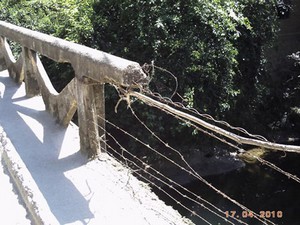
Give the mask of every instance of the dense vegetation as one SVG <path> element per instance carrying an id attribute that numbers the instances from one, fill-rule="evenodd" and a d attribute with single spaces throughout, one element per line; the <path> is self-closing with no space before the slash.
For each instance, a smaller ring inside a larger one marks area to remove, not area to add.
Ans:
<path id="1" fill-rule="evenodd" d="M 289 130 L 291 127 L 298 132 L 300 132 L 300 106 L 299 102 L 300 82 L 300 51 L 298 51 L 287 57 L 289 60 L 287 64 L 288 77 L 282 84 L 281 88 L 283 92 L 283 93 L 279 99 L 280 103 L 283 105 L 283 109 L 286 113 L 287 119 L 286 124 L 284 124 Z"/>
<path id="2" fill-rule="evenodd" d="M 178 0 L 84 0 L 56 0 L 52 1 L 34 0 L 5 0 L 0 2 L 0 19 L 72 41 L 84 44 L 123 57 L 136 61 L 141 64 L 153 62 L 156 66 L 164 68 L 175 74 L 179 82 L 178 93 L 182 96 L 187 104 L 214 116 L 248 128 L 260 133 L 274 120 L 281 116 L 273 112 L 269 97 L 274 94 L 269 82 L 269 75 L 266 69 L 267 60 L 265 54 L 266 49 L 271 46 L 276 37 L 278 29 L 278 22 L 275 1 L 261 0 L 192 0 L 188 1 Z M 166 73 L 156 69 L 151 85 L 151 89 L 170 96 L 175 86 L 173 78 Z M 51 62 L 47 59 L 43 59 L 52 80 L 58 84 L 72 77 L 70 66 Z M 161 128 L 165 127 L 166 120 L 161 115 L 153 116 L 149 115 L 150 124 L 161 120 Z"/>
<path id="3" fill-rule="evenodd" d="M 118 1 L 111 0 L 107 1 L 98 1 L 94 6 L 95 16 L 93 20 L 95 35 L 95 44 L 102 49 L 143 63 L 154 60 L 157 65 L 170 71 L 176 75 L 179 80 L 179 93 L 184 96 L 189 96 L 190 105 L 223 119 L 228 112 L 232 113 L 237 107 L 245 107 L 238 102 L 244 103 L 245 99 L 253 99 L 248 101 L 255 111 L 256 106 L 263 102 L 257 94 L 264 88 L 256 84 L 256 80 L 264 76 L 263 59 L 264 61 L 263 50 L 273 40 L 276 33 L 276 12 L 272 4 L 261 1 L 207 1 L 141 1 L 123 1 L 121 5 Z M 167 83 L 166 74 L 154 78 L 172 88 L 172 83 Z"/>
<path id="4" fill-rule="evenodd" d="M 93 31 L 91 22 L 92 10 L 92 4 L 91 0 L 85 0 L 81 1 L 73 0 L 56 0 L 52 1 L 44 0 L 4 0 L 0 2 L 0 19 L 21 26 L 34 30 L 40 31 L 45 33 L 71 41 L 88 45 L 91 41 Z M 57 90 L 61 90 L 63 87 L 74 75 L 70 65 L 66 64 L 58 64 L 43 56 L 42 60 L 51 80 L 54 84 Z M 19 47 L 13 43 L 11 45 L 14 49 Z"/>

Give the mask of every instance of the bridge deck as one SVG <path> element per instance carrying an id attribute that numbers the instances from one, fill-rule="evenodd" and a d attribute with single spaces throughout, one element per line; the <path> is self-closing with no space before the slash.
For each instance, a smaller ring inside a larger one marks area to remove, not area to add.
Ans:
<path id="1" fill-rule="evenodd" d="M 24 207 L 19 201 L 18 195 L 15 193 L 14 188 L 11 182 L 10 183 L 10 178 L 7 174 L 7 172 L 6 167 L 5 169 L 1 163 L 0 165 L 0 182 L 1 186 L 0 191 L 0 199 L 1 199 L 0 203 L 1 219 L 1 223 L 6 224 L 12 224 L 29 225 L 31 224 L 30 220 L 26 218 L 27 214 L 25 209 Z"/>
<path id="2" fill-rule="evenodd" d="M 26 98 L 24 84 L 20 85 L 15 84 L 9 77 L 7 71 L 1 71 L 0 76 L 0 125 L 6 133 L 12 144 L 2 162 L 13 168 L 15 178 L 27 192 L 33 194 L 26 200 L 30 209 L 40 214 L 45 223 L 68 224 L 156 224 L 191 224 L 185 220 L 172 208 L 167 206 L 152 193 L 147 186 L 133 177 L 128 170 L 106 155 L 102 155 L 100 160 L 88 161 L 79 151 L 79 142 L 78 127 L 72 123 L 66 128 L 59 126 L 45 109 L 41 97 Z M 46 204 L 39 204 L 39 201 Z"/>

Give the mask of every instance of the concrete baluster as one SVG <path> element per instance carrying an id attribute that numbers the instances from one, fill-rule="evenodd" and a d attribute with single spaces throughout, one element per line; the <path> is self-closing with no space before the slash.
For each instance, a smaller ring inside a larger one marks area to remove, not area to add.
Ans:
<path id="1" fill-rule="evenodd" d="M 100 151 L 105 151 L 105 121 L 99 119 L 99 114 L 101 118 L 105 118 L 105 107 L 104 88 L 104 84 L 93 83 L 87 78 L 76 78 L 78 109 L 78 114 L 79 130 L 81 151 L 87 154 L 89 158 L 94 158 L 98 156 L 102 152 Z"/>
<path id="2" fill-rule="evenodd" d="M 36 69 L 37 61 L 37 53 L 25 47 L 23 47 L 23 57 L 25 69 L 25 75 L 24 79 L 26 90 L 26 96 L 30 97 L 35 96 L 40 94 L 40 88 L 38 83 L 36 74 L 37 72 L 37 67 Z"/>
<path id="3" fill-rule="evenodd" d="M 6 70 L 7 68 L 7 67 L 4 56 L 4 52 L 3 52 L 5 47 L 4 44 L 4 37 L 0 36 L 0 71 Z"/>
<path id="4" fill-rule="evenodd" d="M 7 41 L 6 37 L 2 37 L 1 35 L 0 41 L 1 51 L 0 53 L 2 58 L 1 61 L 3 60 L 5 61 L 1 63 L 6 65 L 4 66 L 0 66 L 3 67 L 4 69 L 8 69 L 9 74 L 12 79 L 19 84 L 23 82 L 24 76 L 24 72 L 23 59 L 22 55 L 16 60 Z"/>

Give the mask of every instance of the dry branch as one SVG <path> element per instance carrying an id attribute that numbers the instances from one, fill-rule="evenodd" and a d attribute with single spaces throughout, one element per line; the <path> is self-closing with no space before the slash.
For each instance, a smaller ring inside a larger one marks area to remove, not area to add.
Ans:
<path id="1" fill-rule="evenodd" d="M 271 150 L 276 150 L 288 152 L 300 153 L 300 146 L 279 144 L 267 141 L 258 140 L 256 139 L 243 137 L 223 129 L 217 126 L 211 124 L 197 117 L 181 111 L 174 108 L 168 105 L 155 100 L 138 92 L 131 91 L 126 93 L 127 97 L 134 97 L 144 102 L 150 106 L 158 108 L 163 110 L 170 114 L 174 114 L 182 118 L 186 119 L 199 125 L 216 133 L 234 141 L 239 144 L 243 144 L 255 146 Z"/>

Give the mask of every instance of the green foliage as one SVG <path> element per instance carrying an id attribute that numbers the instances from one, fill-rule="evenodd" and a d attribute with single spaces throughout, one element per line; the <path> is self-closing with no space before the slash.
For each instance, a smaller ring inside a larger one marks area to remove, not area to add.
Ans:
<path id="1" fill-rule="evenodd" d="M 281 74 L 281 85 L 276 88 L 280 89 L 279 94 L 275 100 L 277 104 L 279 103 L 281 107 L 280 108 L 281 118 L 286 114 L 288 120 L 286 124 L 280 124 L 281 126 L 289 129 L 290 130 L 294 129 L 300 132 L 300 104 L 299 100 L 300 92 L 300 51 L 292 54 L 288 56 L 286 65 L 285 72 Z"/>
<path id="2" fill-rule="evenodd" d="M 210 113 L 216 117 L 229 120 L 238 124 L 250 125 L 263 108 L 264 101 L 269 92 L 267 85 L 268 76 L 264 67 L 266 62 L 264 54 L 265 49 L 271 45 L 276 36 L 277 28 L 277 13 L 274 1 L 254 0 L 244 0 L 240 1 L 230 0 L 205 0 L 201 1 L 195 0 L 186 1 L 176 0 L 128 0 L 124 1 L 112 0 L 97 0 L 93 6 L 94 10 L 93 22 L 95 46 L 105 51 L 143 63 L 153 60 L 157 66 L 167 69 L 177 76 L 179 83 L 179 94 L 188 98 L 187 102 L 203 112 Z M 168 88 L 161 88 L 161 83 L 173 90 L 174 82 L 167 74 L 156 70 L 152 88 L 169 96 Z"/>
<path id="3" fill-rule="evenodd" d="M 279 27 L 276 10 L 275 2 L 273 1 L 262 0 L 258 1 L 254 0 L 243 0 L 238 2 L 242 5 L 241 12 L 250 21 L 252 29 L 239 28 L 241 34 L 236 43 L 238 51 L 237 59 L 239 66 L 235 78 L 235 83 L 239 86 L 240 92 L 236 99 L 236 104 L 233 112 L 235 116 L 231 117 L 230 119 L 237 124 L 247 127 L 253 126 L 255 128 L 257 124 L 266 125 L 268 117 L 269 116 L 263 117 L 266 113 L 266 107 L 270 98 L 270 75 L 266 69 L 267 60 L 265 54 L 266 49 L 272 46 L 273 43 L 276 38 Z M 261 131 L 262 127 L 258 127 L 256 129 Z"/>
<path id="4" fill-rule="evenodd" d="M 92 36 L 93 31 L 91 24 L 92 7 L 91 9 L 92 0 L 85 0 L 81 1 L 75 0 L 55 0 L 51 1 L 43 0 L 5 0 L 1 3 L 1 20 L 5 20 L 12 23 L 35 30 L 36 30 L 71 41 L 80 42 L 89 40 Z"/>
<path id="5" fill-rule="evenodd" d="M 87 44 L 91 42 L 93 31 L 91 23 L 92 7 L 92 0 L 55 0 L 51 1 L 45 0 L 5 0 L 0 3 L 0 19 L 10 22 L 14 24 L 55 36 L 70 41 L 78 43 Z M 69 80 L 75 75 L 70 65 L 57 63 L 42 56 L 43 63 L 56 89 L 60 91 Z"/>
<path id="6" fill-rule="evenodd" d="M 120 2 L 115 0 L 99 0 L 94 5 L 94 16 L 93 21 L 94 25 L 96 46 L 103 50 L 143 63 L 154 60 L 157 65 L 173 72 L 179 79 L 179 91 L 181 95 L 194 88 L 194 105 L 210 113 L 220 115 L 225 111 L 229 109 L 232 102 L 240 90 L 234 86 L 233 78 L 238 65 L 236 58 L 239 50 L 233 45 L 240 35 L 238 27 L 244 27 L 250 29 L 249 21 L 239 11 L 239 6 L 233 1 L 163 1 L 129 0 Z M 154 78 L 167 83 L 166 74 L 159 74 Z M 206 96 L 215 96 L 215 98 Z"/>

